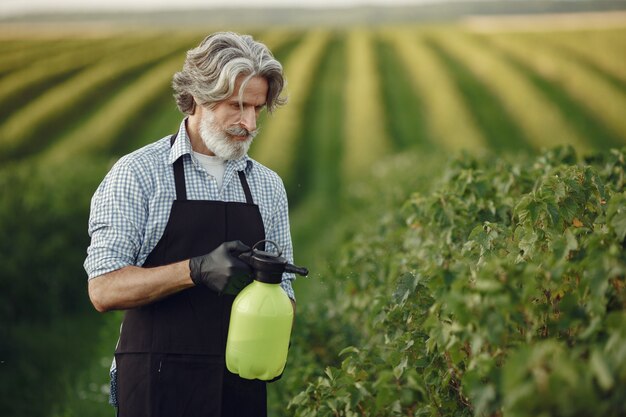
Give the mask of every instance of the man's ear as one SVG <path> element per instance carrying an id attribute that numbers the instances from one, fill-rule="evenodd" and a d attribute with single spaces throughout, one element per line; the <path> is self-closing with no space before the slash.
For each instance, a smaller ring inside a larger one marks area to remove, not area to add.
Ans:
<path id="1" fill-rule="evenodd" d="M 192 104 L 192 108 L 189 114 L 190 115 L 194 115 L 196 111 L 196 109 L 198 105 L 198 99 L 197 101 L 196 97 L 192 96 L 192 100 L 193 100 Z"/>

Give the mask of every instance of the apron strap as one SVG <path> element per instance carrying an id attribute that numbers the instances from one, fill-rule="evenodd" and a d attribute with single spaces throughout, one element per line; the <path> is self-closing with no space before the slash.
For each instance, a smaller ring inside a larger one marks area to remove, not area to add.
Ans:
<path id="1" fill-rule="evenodd" d="M 187 200 L 185 180 L 183 161 L 183 157 L 181 156 L 175 161 L 173 165 L 174 169 L 174 176 L 175 180 L 176 196 L 177 200 L 181 201 L 185 201 Z"/>
<path id="2" fill-rule="evenodd" d="M 246 203 L 250 204 L 254 204 L 254 202 L 252 196 L 244 171 L 238 171 L 239 178 L 246 197 Z"/>
<path id="3" fill-rule="evenodd" d="M 181 156 L 173 163 L 176 194 L 177 200 L 182 201 L 187 201 L 185 178 L 184 172 L 183 157 Z M 177 132 L 176 134 L 172 135 L 170 141 L 172 147 L 177 137 Z"/>

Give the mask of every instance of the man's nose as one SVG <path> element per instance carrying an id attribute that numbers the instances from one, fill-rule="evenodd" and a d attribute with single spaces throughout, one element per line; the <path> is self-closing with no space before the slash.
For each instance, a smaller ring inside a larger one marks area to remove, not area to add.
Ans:
<path id="1" fill-rule="evenodd" d="M 257 119 L 255 109 L 253 106 L 248 106 L 243 109 L 241 113 L 241 118 L 240 123 L 243 127 L 249 131 L 253 131 L 256 130 L 256 123 Z"/>

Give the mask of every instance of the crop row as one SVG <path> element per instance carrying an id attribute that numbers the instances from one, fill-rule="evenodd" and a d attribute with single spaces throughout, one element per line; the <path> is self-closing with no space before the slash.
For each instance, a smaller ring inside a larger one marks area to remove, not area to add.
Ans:
<path id="1" fill-rule="evenodd" d="M 486 146 L 483 137 L 471 115 L 471 108 L 464 106 L 459 92 L 454 84 L 454 80 L 446 74 L 445 66 L 432 50 L 426 47 L 421 39 L 412 30 L 392 31 L 387 34 L 389 41 L 402 62 L 409 72 L 412 84 L 406 88 L 412 88 L 415 94 L 419 95 L 424 104 L 425 116 L 431 137 L 438 141 L 437 145 L 445 149 L 459 149 L 463 148 L 471 150 L 480 149 Z"/>
<path id="2" fill-rule="evenodd" d="M 475 38 L 467 39 L 456 34 L 450 35 L 444 34 L 438 38 L 443 47 L 461 60 L 468 68 L 474 77 L 480 81 L 492 95 L 496 96 L 498 100 L 510 115 L 514 115 L 520 128 L 530 143 L 534 148 L 551 147 L 560 144 L 569 143 L 580 149 L 586 149 L 589 145 L 567 122 L 558 111 L 530 82 L 522 73 L 507 61 L 499 58 L 492 50 L 486 48 Z"/>
<path id="3" fill-rule="evenodd" d="M 32 153 L 49 143 L 53 134 L 51 127 L 55 127 L 60 130 L 72 127 L 80 121 L 74 117 L 74 112 L 85 106 L 92 105 L 96 98 L 110 99 L 111 86 L 128 76 L 134 78 L 126 81 L 132 84 L 136 76 L 153 64 L 180 50 L 189 40 L 176 37 L 172 37 L 158 41 L 158 47 L 147 49 L 144 43 L 119 51 L 98 64 L 90 66 L 62 83 L 52 86 L 35 99 L 14 112 L 0 125 L 0 149 L 5 160 L 16 155 Z M 131 120 L 136 114 L 123 112 L 120 116 Z"/>
<path id="4" fill-rule="evenodd" d="M 305 103 L 319 92 L 314 80 L 333 37 L 348 43 L 342 54 L 334 56 L 338 68 L 345 69 L 345 78 L 336 98 L 345 109 L 337 151 L 342 155 L 340 175 L 353 176 L 377 157 L 405 147 L 478 150 L 490 148 L 506 151 L 531 150 L 566 143 L 582 151 L 618 145 L 626 140 L 626 125 L 621 114 L 626 105 L 625 68 L 614 48 L 624 48 L 618 39 L 623 31 L 595 31 L 591 37 L 578 34 L 477 34 L 455 29 L 420 29 L 405 27 L 374 30 L 354 29 L 345 32 L 309 31 L 302 37 L 294 37 L 292 31 L 275 29 L 259 34 L 273 49 L 285 48 L 281 57 L 287 74 L 290 105 L 264 118 L 261 133 L 253 149 L 254 156 L 292 181 L 298 163 L 314 164 L 313 159 L 299 160 L 296 155 L 303 145 L 305 120 L 328 107 L 305 109 Z M 145 109 L 158 108 L 143 124 L 177 121 L 175 106 L 167 106 L 169 78 L 165 69 L 175 70 L 175 63 L 154 65 L 166 59 L 191 46 L 200 36 L 156 36 L 99 39 L 89 48 L 79 41 L 54 41 L 46 51 L 31 43 L 32 54 L 12 48 L 7 40 L 2 44 L 12 64 L 0 83 L 0 107 L 5 115 L 0 123 L 0 158 L 5 161 L 38 153 L 71 155 L 92 150 L 107 150 L 114 154 L 127 147 L 115 145 L 123 141 L 139 145 L 151 139 L 128 127 Z M 107 129 L 97 128 L 98 134 L 85 134 L 102 125 L 105 116 L 112 121 Z M 119 105 L 119 98 L 132 96 L 134 104 Z M 119 137 L 126 132 L 135 132 L 142 140 Z M 69 145 L 82 141 L 92 142 L 89 146 Z"/>
<path id="5" fill-rule="evenodd" d="M 346 57 L 347 73 L 345 79 L 345 105 L 346 109 L 343 160 L 342 164 L 344 177 L 354 178 L 368 169 L 380 156 L 388 153 L 391 143 L 385 130 L 385 118 L 380 116 L 386 113 L 382 105 L 381 92 L 381 84 L 376 65 L 375 49 L 373 45 L 373 36 L 365 30 L 353 30 L 347 34 Z"/>
<path id="6" fill-rule="evenodd" d="M 552 58 L 553 53 L 548 49 L 541 48 L 527 39 L 523 39 L 519 36 L 508 35 L 504 36 L 493 37 L 489 40 L 515 59 L 522 61 L 551 82 L 563 88 L 577 102 L 582 104 L 590 114 L 604 124 L 618 137 L 622 137 L 626 131 L 626 121 L 623 116 L 623 110 L 626 106 L 626 94 L 616 89 L 604 79 L 597 75 L 566 55 L 559 55 L 557 60 Z"/>

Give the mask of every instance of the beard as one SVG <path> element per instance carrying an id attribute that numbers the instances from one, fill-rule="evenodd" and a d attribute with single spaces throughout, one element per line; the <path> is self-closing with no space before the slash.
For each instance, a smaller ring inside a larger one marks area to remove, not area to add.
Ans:
<path id="1" fill-rule="evenodd" d="M 258 130 L 250 131 L 240 126 L 234 125 L 225 129 L 220 128 L 215 122 L 213 113 L 210 111 L 205 111 L 202 117 L 200 125 L 200 136 L 207 148 L 218 157 L 224 160 L 236 160 L 241 158 L 246 155 Z M 237 140 L 231 136 L 245 136 L 246 140 Z"/>

